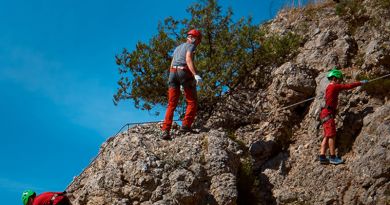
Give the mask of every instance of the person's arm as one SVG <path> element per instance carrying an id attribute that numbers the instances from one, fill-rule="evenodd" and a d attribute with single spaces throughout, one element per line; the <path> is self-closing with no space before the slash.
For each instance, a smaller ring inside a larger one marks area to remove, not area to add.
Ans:
<path id="1" fill-rule="evenodd" d="M 339 90 L 346 90 L 354 88 L 359 86 L 363 84 L 360 82 L 353 82 L 355 83 L 343 84 L 336 84 L 335 87 Z"/>
<path id="2" fill-rule="evenodd" d="M 173 67 L 174 58 L 173 57 L 170 65 L 170 68 L 169 69 Z"/>
<path id="3" fill-rule="evenodd" d="M 186 63 L 189 69 L 194 76 L 196 75 L 196 69 L 193 62 L 193 51 L 192 53 L 189 49 L 186 53 Z"/>

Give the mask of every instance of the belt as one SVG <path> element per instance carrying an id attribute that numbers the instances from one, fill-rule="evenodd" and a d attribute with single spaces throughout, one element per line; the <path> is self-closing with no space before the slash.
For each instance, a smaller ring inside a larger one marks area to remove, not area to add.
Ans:
<path id="1" fill-rule="evenodd" d="M 177 70 L 189 71 L 188 66 L 173 66 L 170 68 L 170 72 L 177 72 Z"/>
<path id="2" fill-rule="evenodd" d="M 181 70 L 186 69 L 189 67 L 187 66 L 172 66 L 172 68 L 179 69 L 183 69 Z"/>

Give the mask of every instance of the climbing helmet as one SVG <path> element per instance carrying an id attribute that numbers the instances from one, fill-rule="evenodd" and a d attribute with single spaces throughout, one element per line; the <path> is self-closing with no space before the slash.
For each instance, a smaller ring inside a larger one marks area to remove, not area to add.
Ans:
<path id="1" fill-rule="evenodd" d="M 31 196 L 35 196 L 37 194 L 33 191 L 31 190 L 27 190 L 23 192 L 22 195 L 22 201 L 24 205 L 27 205 L 28 201 Z"/>
<path id="2" fill-rule="evenodd" d="M 334 77 L 338 79 L 343 79 L 343 75 L 341 71 L 336 69 L 331 69 L 333 70 L 330 70 L 327 76 L 328 79 L 332 79 L 330 78 Z"/>
<path id="3" fill-rule="evenodd" d="M 199 39 L 199 43 L 201 41 L 202 37 L 202 35 L 200 31 L 196 29 L 193 29 L 191 30 L 186 34 L 189 35 L 193 36 Z"/>

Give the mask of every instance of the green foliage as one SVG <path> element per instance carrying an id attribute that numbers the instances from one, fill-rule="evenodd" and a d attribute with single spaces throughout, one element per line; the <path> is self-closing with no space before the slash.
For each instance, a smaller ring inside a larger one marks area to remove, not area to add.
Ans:
<path id="1" fill-rule="evenodd" d="M 300 36 L 296 34 L 290 32 L 285 35 L 281 36 L 280 35 L 272 34 L 266 37 L 262 36 L 261 38 L 262 44 L 261 42 L 262 47 L 260 50 L 261 59 L 260 57 L 261 62 L 268 64 L 272 64 L 279 65 L 283 63 L 288 59 L 296 54 L 302 40 Z"/>
<path id="2" fill-rule="evenodd" d="M 167 104 L 167 90 L 168 70 L 171 62 L 171 58 L 174 48 L 184 42 L 188 30 L 195 28 L 200 29 L 203 35 L 202 43 L 197 48 L 195 55 L 195 63 L 198 73 L 204 81 L 198 90 L 198 98 L 201 110 L 210 109 L 227 90 L 232 90 L 240 84 L 244 79 L 249 77 L 249 73 L 258 67 L 264 67 L 268 65 L 276 65 L 286 61 L 295 51 L 299 47 L 300 37 L 291 33 L 281 36 L 267 33 L 257 25 L 252 25 L 251 18 L 243 18 L 234 23 L 232 18 L 233 12 L 229 8 L 225 14 L 215 0 L 201 0 L 200 3 L 195 3 L 186 10 L 192 18 L 180 20 L 175 20 L 171 16 L 159 25 L 157 34 L 147 43 L 138 42 L 134 51 L 124 50 L 116 56 L 116 62 L 119 67 L 120 78 L 118 82 L 119 87 L 114 97 L 115 104 L 122 100 L 133 99 L 137 108 L 148 110 L 159 104 L 163 105 Z M 266 81 L 267 73 L 265 70 L 263 75 L 258 79 Z"/>
<path id="3" fill-rule="evenodd" d="M 246 146 L 246 143 L 238 139 L 235 135 L 235 130 L 225 130 L 227 133 L 227 137 L 235 142 L 239 145 L 240 149 L 244 151 L 244 152 L 240 160 L 240 165 L 238 170 L 237 179 L 238 198 L 237 200 L 238 204 L 258 204 L 262 199 L 258 193 L 259 187 L 261 186 L 260 182 L 260 178 L 254 174 L 253 166 L 252 162 L 253 160 Z"/>
<path id="4" fill-rule="evenodd" d="M 262 200 L 258 193 L 257 194 L 257 189 L 260 185 L 260 180 L 254 175 L 253 170 L 252 162 L 250 157 L 242 160 L 239 168 L 237 180 L 238 198 L 237 200 L 238 204 L 259 204 Z"/>
<path id="5" fill-rule="evenodd" d="M 245 142 L 242 141 L 238 139 L 237 138 L 235 135 L 235 130 L 226 130 L 227 132 L 227 137 L 238 144 L 239 145 L 241 149 L 246 150 L 246 146 Z"/>
<path id="6" fill-rule="evenodd" d="M 166 68 L 169 68 L 170 52 L 166 47 L 173 47 L 175 42 L 170 39 L 165 31 L 159 28 L 159 34 L 150 40 L 149 45 L 139 42 L 137 43 L 135 51 L 130 52 L 125 48 L 122 53 L 116 56 L 116 62 L 119 66 L 119 74 L 122 76 L 118 82 L 119 87 L 117 93 L 114 97 L 114 102 L 118 102 L 120 100 L 132 98 L 135 102 L 135 107 L 143 109 L 150 110 L 153 104 L 162 103 L 166 101 L 165 97 L 160 94 L 167 92 L 166 85 Z M 153 102 L 151 104 L 143 102 L 141 108 L 140 105 L 141 101 Z"/>

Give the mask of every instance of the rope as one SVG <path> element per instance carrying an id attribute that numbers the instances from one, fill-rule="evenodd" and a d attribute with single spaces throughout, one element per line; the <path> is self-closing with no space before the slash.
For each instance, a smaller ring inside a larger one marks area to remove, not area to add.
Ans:
<path id="1" fill-rule="evenodd" d="M 368 82 L 368 83 L 371 82 L 384 78 L 390 76 L 390 74 L 385 75 L 380 77 L 378 77 L 369 81 Z"/>
<path id="2" fill-rule="evenodd" d="M 305 102 L 310 101 L 316 98 L 314 97 L 310 97 L 312 98 L 309 98 L 305 100 L 295 103 L 294 104 L 283 107 L 276 110 L 277 111 L 285 110 L 285 109 L 296 106 L 297 105 L 301 104 Z"/>
<path id="3" fill-rule="evenodd" d="M 304 103 L 308 101 L 314 100 L 317 97 L 312 97 L 310 98 L 309 98 L 305 100 L 295 103 L 291 105 L 286 106 L 278 109 L 275 111 L 279 111 L 284 110 L 291 107 Z M 385 78 L 389 76 L 390 76 L 390 74 L 386 74 L 388 75 L 384 75 L 368 81 L 367 83 L 368 83 L 381 79 Z"/>

